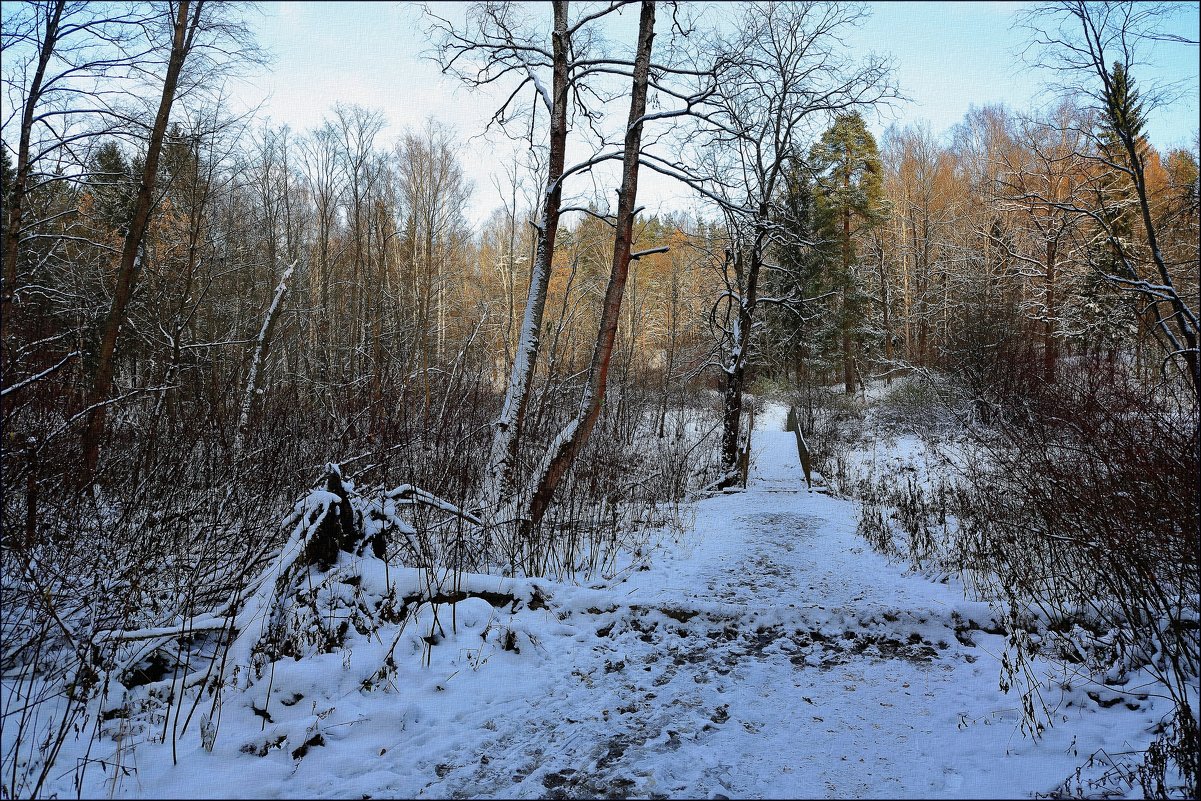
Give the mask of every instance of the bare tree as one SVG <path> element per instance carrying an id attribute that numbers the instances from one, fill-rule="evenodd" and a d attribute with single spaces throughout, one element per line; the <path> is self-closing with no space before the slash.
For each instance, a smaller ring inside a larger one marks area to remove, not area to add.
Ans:
<path id="1" fill-rule="evenodd" d="M 762 306 L 787 300 L 760 297 L 761 273 L 778 267 L 769 261 L 774 248 L 803 247 L 813 243 L 788 242 L 779 204 L 786 172 L 821 126 L 839 112 L 866 107 L 896 96 L 887 62 L 873 56 L 862 63 L 851 62 L 842 50 L 841 35 L 847 26 L 856 25 L 867 12 L 831 3 L 767 3 L 745 6 L 735 25 L 736 35 L 716 41 L 710 57 L 718 72 L 715 92 L 696 109 L 699 169 L 688 170 L 687 178 L 722 209 L 730 239 L 723 270 L 726 286 L 718 302 L 723 347 L 724 417 L 721 456 L 727 486 L 737 479 L 743 396 Z"/>
<path id="2" fill-rule="evenodd" d="M 334 350 L 332 320 L 334 314 L 332 289 L 336 255 L 333 251 L 339 210 L 345 185 L 338 163 L 338 137 L 335 125 L 328 121 L 305 137 L 300 144 L 301 175 L 315 213 L 316 227 L 314 247 L 315 252 L 310 260 L 310 276 L 316 273 L 318 318 L 314 333 L 318 347 L 318 371 L 322 381 L 328 381 L 331 377 Z"/>
<path id="3" fill-rule="evenodd" d="M 535 526 L 541 522 L 558 486 L 588 439 L 599 415 L 604 401 L 610 363 L 631 261 L 651 252 L 631 253 L 641 147 L 641 138 L 646 109 L 651 52 L 654 35 L 655 5 L 652 0 L 642 2 L 632 80 L 631 100 L 622 158 L 622 179 L 616 212 L 615 241 L 610 279 L 606 290 L 601 320 L 587 381 L 576 416 L 558 435 L 543 458 L 534 478 L 535 489 L 529 505 L 527 526 Z"/>
<path id="4" fill-rule="evenodd" d="M 504 322 L 503 343 L 505 354 L 504 371 L 507 375 L 512 370 L 518 322 L 516 318 L 519 289 L 517 264 L 527 258 L 518 254 L 519 244 L 523 249 L 531 243 L 519 222 L 519 193 L 526 185 L 515 150 L 512 161 L 503 166 L 506 182 L 503 186 L 497 179 L 494 183 L 503 205 L 503 231 L 499 232 L 497 261 L 495 265 L 501 279 L 504 305 Z"/>
<path id="5" fill-rule="evenodd" d="M 408 215 L 406 234 L 413 279 L 411 287 L 414 310 L 415 355 L 419 362 L 424 400 L 423 415 L 430 415 L 430 365 L 441 362 L 447 321 L 447 287 L 452 259 L 459 244 L 464 237 L 464 209 L 472 188 L 459 163 L 451 131 L 430 119 L 420 132 L 407 132 L 397 146 L 399 192 Z"/>
<path id="6" fill-rule="evenodd" d="M 907 129 L 886 134 L 887 186 L 891 199 L 894 237 L 891 248 L 898 260 L 907 358 L 920 367 L 928 366 L 933 350 L 933 335 L 940 309 L 937 294 L 940 279 L 944 284 L 950 261 L 957 249 L 951 232 L 958 221 L 958 208 L 952 155 L 939 145 L 927 128 Z"/>
<path id="7" fill-rule="evenodd" d="M 540 335 L 561 211 L 571 85 L 570 74 L 572 38 L 583 22 L 569 27 L 567 0 L 553 2 L 553 27 L 549 49 L 529 35 L 515 32 L 512 5 L 485 4 L 476 8 L 472 35 L 458 34 L 446 20 L 438 20 L 444 37 L 442 45 L 443 71 L 454 72 L 474 87 L 491 84 L 514 72 L 521 80 L 492 119 L 505 122 L 511 102 L 524 87 L 532 85 L 542 108 L 549 118 L 547 170 L 536 223 L 537 243 L 525 308 L 512 367 L 500 415 L 494 424 L 491 452 L 484 476 L 484 508 L 496 510 L 503 498 L 512 496 L 519 439 L 527 408 L 540 346 Z M 549 89 L 538 70 L 549 68 L 552 75 Z M 458 65 L 472 58 L 479 59 L 474 70 Z"/>
<path id="8" fill-rule="evenodd" d="M 169 0 L 145 23 L 151 37 L 162 34 L 163 40 L 152 39 L 153 47 L 162 49 L 166 56 L 160 97 L 153 122 L 149 129 L 141 179 L 117 268 L 117 279 L 111 305 L 102 332 L 88 400 L 89 411 L 83 438 L 83 477 L 86 482 L 92 480 L 97 466 L 113 382 L 117 345 L 127 308 L 134 292 L 143 242 L 155 202 L 160 160 L 173 106 L 178 94 L 196 89 L 200 79 L 211 80 L 225 66 L 241 59 L 255 59 L 257 55 L 243 25 L 226 7 L 201 0 Z M 185 62 L 194 53 L 199 60 L 193 67 L 204 69 L 185 74 Z"/>
<path id="9" fill-rule="evenodd" d="M 103 332 L 89 402 L 94 408 L 89 415 L 83 441 L 84 476 L 89 482 L 96 469 L 107 411 L 107 400 L 112 385 L 115 351 L 125 312 L 133 293 L 142 242 L 150 217 L 158 171 L 158 164 L 182 68 L 200 27 L 205 0 L 199 0 L 193 10 L 190 0 L 181 0 L 167 9 L 172 12 L 170 54 L 163 82 L 162 95 L 151 131 L 139 190 L 133 215 L 123 248 L 118 269 L 116 290 Z"/>
<path id="10" fill-rule="evenodd" d="M 1086 161 L 1077 155 L 1086 149 L 1082 132 L 1088 127 L 1073 103 L 1064 100 L 1046 120 L 1029 119 L 1021 126 L 1021 147 L 1014 149 L 1012 162 L 1000 177 L 1003 190 L 1002 207 L 1011 206 L 1021 210 L 1034 235 L 1036 254 L 1030 257 L 1011 247 L 1006 254 L 1034 272 L 1028 276 L 1041 280 L 1042 288 L 1040 308 L 1034 314 L 1043 321 L 1043 370 L 1045 381 L 1055 381 L 1059 350 L 1059 322 L 1066 281 L 1062 277 L 1071 237 L 1087 216 L 1071 207 L 1074 199 L 1082 197 L 1089 178 Z"/>
<path id="11" fill-rule="evenodd" d="M 354 322 L 348 327 L 349 342 L 348 365 L 352 374 L 357 374 L 360 361 L 361 327 L 368 321 L 362 289 L 368 274 L 367 262 L 371 245 L 372 227 L 367 223 L 369 198 L 373 193 L 375 184 L 383 178 L 380 172 L 374 168 L 375 140 L 386 123 L 381 113 L 356 105 L 339 104 L 334 106 L 339 149 L 339 163 L 347 193 L 347 226 L 351 241 L 351 267 L 347 285 L 349 319 Z"/>
<path id="12" fill-rule="evenodd" d="M 10 186 L 6 187 L 3 307 L 0 311 L 5 332 L 17 289 L 19 253 L 22 237 L 28 228 L 26 196 L 33 184 L 56 179 L 51 170 L 43 167 L 46 162 L 63 162 L 62 156 L 85 150 L 86 141 L 110 132 L 121 116 L 113 104 L 129 90 L 129 69 L 149 52 L 137 36 L 149 21 L 142 8 L 106 6 L 60 0 L 24 3 L 6 15 L 0 50 L 5 60 L 4 84 L 13 116 L 20 113 L 15 167 Z M 59 174 L 57 180 L 70 180 L 73 176 Z"/>

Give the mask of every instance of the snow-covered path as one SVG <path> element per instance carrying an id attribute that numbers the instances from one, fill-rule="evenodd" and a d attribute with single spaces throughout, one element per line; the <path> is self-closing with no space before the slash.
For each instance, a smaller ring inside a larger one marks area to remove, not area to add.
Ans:
<path id="1" fill-rule="evenodd" d="M 459 630 L 429 651 L 427 667 L 415 638 L 387 690 L 360 691 L 362 677 L 379 664 L 381 643 L 277 666 L 271 698 L 271 727 L 250 709 L 253 694 L 227 701 L 221 739 L 211 755 L 190 743 L 178 766 L 147 754 L 136 780 L 123 782 L 122 794 L 175 796 L 390 797 L 950 797 L 1025 797 L 1052 790 L 1095 750 L 1128 751 L 1154 711 L 1152 702 L 1131 697 L 1111 708 L 1048 696 L 1057 723 L 1036 743 L 1020 731 L 1020 698 L 997 690 L 1003 637 L 967 627 L 969 618 L 990 629 L 986 607 L 964 601 L 958 586 L 910 575 L 871 551 L 854 533 L 854 504 L 804 488 L 792 434 L 782 431 L 782 410 L 776 407 L 759 419 L 749 488 L 698 502 L 695 523 L 683 540 L 653 554 L 650 566 L 602 587 L 498 580 L 496 589 L 528 594 L 516 613 L 475 598 L 459 603 Z M 317 733 L 321 741 L 298 758 L 292 749 Z M 499 630 L 512 631 L 516 651 L 499 648 Z"/>
<path id="2" fill-rule="evenodd" d="M 982 684 L 996 686 L 995 662 L 986 668 L 960 646 L 951 627 L 953 598 L 947 588 L 920 579 L 897 581 L 897 571 L 855 539 L 851 504 L 805 490 L 792 436 L 769 418 L 756 436 L 756 469 L 746 491 L 700 502 L 691 541 L 650 571 L 637 573 L 620 587 L 621 607 L 592 615 L 596 631 L 577 637 L 576 675 L 556 680 L 538 706 L 556 709 L 558 720 L 543 720 L 530 732 L 525 720 L 501 731 L 497 746 L 524 750 L 526 760 L 514 776 L 499 776 L 488 766 L 475 767 L 432 791 L 468 795 L 669 795 L 674 797 L 994 796 L 1005 787 L 973 785 L 986 763 L 1004 755 L 1006 740 L 1022 746 L 1012 711 L 971 709 Z M 991 725 L 975 733 L 991 741 L 984 749 L 974 736 L 959 736 L 957 711 L 987 715 Z M 929 753 L 936 732 L 959 742 Z"/>

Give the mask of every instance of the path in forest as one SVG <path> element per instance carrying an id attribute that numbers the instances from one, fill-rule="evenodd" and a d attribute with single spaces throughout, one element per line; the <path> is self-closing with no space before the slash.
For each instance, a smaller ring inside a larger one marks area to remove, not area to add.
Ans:
<path id="1" fill-rule="evenodd" d="M 427 604 L 379 630 L 350 638 L 341 650 L 278 660 L 258 682 L 241 682 L 201 709 L 220 709 L 220 735 L 211 751 L 194 729 L 174 743 L 162 744 L 163 721 L 150 703 L 137 719 L 109 721 L 118 736 L 92 746 L 81 737 L 63 764 L 94 764 L 85 795 L 140 797 L 476 798 L 1025 797 L 1052 791 L 1100 748 L 1116 754 L 1141 750 L 1162 710 L 1146 694 L 1090 701 L 1087 681 L 1068 693 L 1045 688 L 1043 699 L 1055 710 L 1054 725 L 1037 743 L 1022 735 L 1019 697 L 998 690 L 1004 638 L 967 624 L 971 619 L 993 630 L 985 605 L 966 602 L 956 582 L 935 583 L 873 553 L 855 533 L 856 504 L 804 488 L 793 435 L 783 430 L 783 409 L 776 405 L 760 416 L 753 438 L 754 464 L 748 488 L 696 502 L 685 535 L 643 555 L 640 568 L 588 586 L 483 575 L 464 577 L 480 595 L 434 611 Z M 388 573 L 358 573 L 354 586 L 381 593 Z M 55 792 L 75 795 L 66 769 Z"/>
<path id="2" fill-rule="evenodd" d="M 1031 745 L 1018 732 L 1017 699 L 998 697 L 996 657 L 957 640 L 951 609 L 964 606 L 957 590 L 911 575 L 872 552 L 855 535 L 854 504 L 805 489 L 792 434 L 782 431 L 782 409 L 775 408 L 754 434 L 755 465 L 747 489 L 701 501 L 685 544 L 624 581 L 588 610 L 558 613 L 573 650 L 570 675 L 547 675 L 544 697 L 529 697 L 495 710 L 482 724 L 492 732 L 482 751 L 436 766 L 439 778 L 421 789 L 422 795 L 468 797 L 974 797 L 1014 794 L 1017 770 L 1023 787 L 1047 789 L 1063 777 L 1061 759 L 1039 771 L 1038 760 L 1002 765 Z"/>

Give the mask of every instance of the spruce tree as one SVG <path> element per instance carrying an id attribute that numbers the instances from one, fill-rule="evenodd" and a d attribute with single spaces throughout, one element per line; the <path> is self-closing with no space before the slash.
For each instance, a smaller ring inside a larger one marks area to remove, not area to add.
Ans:
<path id="1" fill-rule="evenodd" d="M 116 142 L 109 140 L 100 146 L 90 160 L 88 167 L 87 189 L 93 199 L 93 218 L 101 229 L 115 233 L 122 237 L 126 235 L 132 218 L 137 190 L 137 178 L 131 166 Z"/>
<path id="2" fill-rule="evenodd" d="M 1133 169 L 1122 137 L 1128 136 L 1137 143 L 1137 151 L 1141 157 L 1145 151 L 1143 108 L 1127 72 L 1120 62 L 1115 62 L 1110 78 L 1110 90 L 1106 94 L 1106 113 L 1100 118 L 1096 137 L 1101 156 L 1117 168 L 1106 172 L 1099 183 L 1101 194 L 1100 203 L 1108 234 L 1115 250 L 1108 266 L 1115 273 L 1122 273 L 1121 260 L 1116 251 L 1119 242 L 1123 248 L 1129 246 L 1137 220 L 1137 199 L 1134 185 L 1125 172 Z"/>
<path id="3" fill-rule="evenodd" d="M 1136 143 L 1136 151 L 1141 159 L 1145 149 L 1143 105 L 1127 71 L 1121 62 L 1115 62 L 1111 71 L 1103 114 L 1098 119 L 1095 138 L 1099 156 L 1111 165 L 1098 179 L 1099 234 L 1087 247 L 1088 270 L 1085 281 L 1082 327 L 1095 348 L 1113 349 L 1126 333 L 1125 319 L 1136 318 L 1136 362 L 1141 368 L 1144 331 L 1155 325 L 1149 313 L 1130 301 L 1108 276 L 1118 276 L 1130 280 L 1138 280 L 1131 258 L 1139 223 L 1139 203 L 1132 175 L 1134 167 L 1123 139 L 1127 136 Z"/>
<path id="4" fill-rule="evenodd" d="M 0 241 L 4 241 L 5 232 L 7 228 L 7 211 L 9 207 L 11 191 L 15 174 L 15 166 L 7 148 L 0 147 L 0 195 L 2 199 L 3 213 L 0 213 Z"/>
<path id="5" fill-rule="evenodd" d="M 785 177 L 784 188 L 776 206 L 777 223 L 784 232 L 776 248 L 775 261 L 779 268 L 768 273 L 764 282 L 766 296 L 786 299 L 788 303 L 769 307 L 766 338 L 777 347 L 776 359 L 787 374 L 786 363 L 791 360 L 797 380 L 825 371 L 838 358 L 837 326 L 831 324 L 830 303 L 826 297 L 832 290 L 830 266 L 839 260 L 839 241 L 834 220 L 817 202 L 811 168 L 802 158 L 794 157 Z"/>

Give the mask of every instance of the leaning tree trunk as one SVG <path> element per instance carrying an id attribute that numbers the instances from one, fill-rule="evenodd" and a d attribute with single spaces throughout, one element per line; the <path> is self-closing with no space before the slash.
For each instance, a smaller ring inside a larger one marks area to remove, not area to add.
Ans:
<path id="1" fill-rule="evenodd" d="M 536 485 L 525 521 L 527 531 L 541 522 L 559 485 L 586 443 L 599 416 L 605 396 L 608 372 L 619 322 L 623 296 L 629 272 L 641 145 L 641 136 L 646 106 L 650 59 L 654 32 L 655 4 L 653 0 L 643 0 L 633 73 L 633 83 L 629 116 L 623 151 L 622 184 L 619 192 L 613 261 L 592 361 L 577 415 L 563 430 L 549 448 L 535 477 Z"/>
<path id="2" fill-rule="evenodd" d="M 1159 245 L 1157 229 L 1153 219 L 1146 183 L 1144 164 L 1136 141 L 1129 131 L 1120 128 L 1120 137 L 1131 164 L 1140 213 L 1149 251 L 1157 271 L 1160 285 L 1155 292 L 1165 294 L 1173 312 L 1169 317 L 1159 320 L 1160 328 L 1169 335 L 1177 354 L 1183 357 L 1195 397 L 1201 402 L 1201 346 L 1199 342 L 1198 319 L 1194 310 L 1189 308 L 1176 290 L 1167 262 Z M 1168 323 L 1169 319 L 1175 323 L 1175 333 L 1171 330 Z"/>
<path id="3" fill-rule="evenodd" d="M 251 360 L 232 449 L 235 465 L 241 457 L 253 422 L 254 402 L 260 391 L 261 376 L 265 368 L 275 326 L 290 279 L 296 266 L 294 261 L 282 274 L 262 324 Z"/>
<path id="4" fill-rule="evenodd" d="M 570 34 L 567 26 L 568 0 L 556 0 L 553 5 L 554 20 L 552 97 L 550 103 L 550 147 L 541 218 L 537 228 L 537 245 L 519 338 L 500 416 L 494 423 L 489 462 L 484 475 L 483 505 L 485 515 L 495 515 L 504 499 L 514 493 L 514 476 L 520 433 L 525 417 L 540 345 L 540 332 L 547 297 L 560 213 L 567 132 L 567 112 L 569 81 Z"/>
<path id="5" fill-rule="evenodd" d="M 160 103 L 152 129 L 134 213 L 126 236 L 118 269 L 116 286 L 107 320 L 102 335 L 89 402 L 91 408 L 83 438 L 83 483 L 91 482 L 98 462 L 100 442 L 104 435 L 108 398 L 114 378 L 114 357 L 119 334 L 135 286 L 142 243 L 148 225 L 153 204 L 158 164 L 180 73 L 196 32 L 205 0 L 199 0 L 189 22 L 190 0 L 180 0 L 173 26 L 173 39 Z"/>

